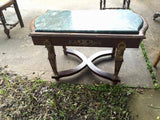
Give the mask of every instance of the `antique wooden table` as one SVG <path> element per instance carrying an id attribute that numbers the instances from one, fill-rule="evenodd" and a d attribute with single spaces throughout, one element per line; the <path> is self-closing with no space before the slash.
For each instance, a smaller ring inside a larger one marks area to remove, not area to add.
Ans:
<path id="1" fill-rule="evenodd" d="M 125 48 L 138 48 L 140 43 L 145 37 L 145 33 L 148 27 L 146 21 L 140 16 L 130 10 L 115 9 L 113 10 L 91 10 L 67 11 L 69 10 L 63 11 L 49 11 L 42 15 L 34 19 L 31 24 L 31 31 L 30 35 L 32 38 L 34 45 L 45 45 L 48 51 L 48 58 L 50 62 L 52 68 L 55 75 L 51 77 L 59 81 L 59 78 L 71 75 L 77 73 L 87 66 L 96 74 L 102 77 L 110 80 L 114 83 L 119 82 L 118 74 L 120 70 L 123 60 L 123 55 Z M 77 66 L 76 68 L 68 70 L 62 71 L 57 71 L 55 50 L 54 51 L 54 46 L 63 46 L 64 53 L 65 55 L 70 54 L 77 56 L 78 58 L 82 60 L 82 63 Z M 115 68 L 114 73 L 108 73 L 96 67 L 93 63 L 96 59 L 103 56 L 106 56 L 109 55 L 113 58 L 115 57 Z M 77 51 L 65 48 L 67 46 L 72 46 L 95 47 L 113 47 L 112 51 L 102 51 L 97 53 L 93 55 L 87 59 L 83 54 Z"/>

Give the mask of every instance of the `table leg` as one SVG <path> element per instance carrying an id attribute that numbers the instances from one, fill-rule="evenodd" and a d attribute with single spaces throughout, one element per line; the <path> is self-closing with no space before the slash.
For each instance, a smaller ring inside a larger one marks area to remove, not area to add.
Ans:
<path id="1" fill-rule="evenodd" d="M 65 55 L 67 55 L 67 51 L 65 50 L 67 50 L 65 45 L 64 47 L 63 45 L 63 51 Z"/>
<path id="2" fill-rule="evenodd" d="M 10 38 L 9 31 L 9 30 L 6 26 L 6 21 L 2 11 L 0 11 L 0 17 L 2 24 L 4 28 L 4 32 L 5 32 L 8 38 Z"/>
<path id="3" fill-rule="evenodd" d="M 116 47 L 113 47 L 112 50 L 112 58 L 114 58 L 115 57 Z"/>
<path id="4" fill-rule="evenodd" d="M 53 71 L 55 75 L 54 78 L 57 80 L 59 80 L 57 69 L 56 58 L 55 50 L 53 45 L 52 45 L 50 41 L 46 40 L 45 43 L 45 45 L 48 51 L 48 58 L 51 65 Z"/>
<path id="5" fill-rule="evenodd" d="M 118 75 L 123 61 L 123 57 L 124 51 L 126 47 L 126 43 L 122 41 L 122 42 L 119 43 L 117 48 L 115 60 L 115 67 L 114 76 L 114 80 L 117 80 L 118 79 Z M 116 84 L 116 83 L 115 82 L 115 84 Z"/>

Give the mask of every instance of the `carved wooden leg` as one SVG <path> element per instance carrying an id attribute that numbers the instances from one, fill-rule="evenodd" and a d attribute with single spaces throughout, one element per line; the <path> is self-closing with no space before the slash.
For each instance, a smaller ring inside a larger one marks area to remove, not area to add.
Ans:
<path id="1" fill-rule="evenodd" d="M 63 51 L 65 55 L 67 55 L 66 48 L 66 46 L 63 46 Z"/>
<path id="2" fill-rule="evenodd" d="M 0 11 L 0 17 L 2 24 L 4 28 L 4 32 L 5 32 L 8 38 L 10 38 L 9 31 L 9 30 L 6 26 L 6 21 L 2 11 Z"/>
<path id="3" fill-rule="evenodd" d="M 160 51 L 153 65 L 155 68 L 160 60 Z"/>
<path id="4" fill-rule="evenodd" d="M 116 57 L 115 56 L 116 47 L 113 47 L 112 50 L 112 58 Z"/>
<path id="5" fill-rule="evenodd" d="M 123 61 L 123 57 L 124 51 L 126 47 L 125 41 L 124 43 L 123 41 L 119 43 L 117 48 L 115 60 L 115 67 L 114 76 L 114 80 L 117 80 L 118 79 L 118 75 Z"/>
<path id="6" fill-rule="evenodd" d="M 53 71 L 55 75 L 54 79 L 55 78 L 57 80 L 59 80 L 57 69 L 56 59 L 56 55 L 55 52 L 54 47 L 51 43 L 50 41 L 46 40 L 45 43 L 45 45 L 48 51 L 48 58 Z"/>

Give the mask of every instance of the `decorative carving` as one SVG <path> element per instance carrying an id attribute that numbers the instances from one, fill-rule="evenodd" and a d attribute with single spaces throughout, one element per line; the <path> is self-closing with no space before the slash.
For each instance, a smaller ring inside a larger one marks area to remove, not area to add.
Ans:
<path id="1" fill-rule="evenodd" d="M 51 42 L 48 40 L 46 40 L 45 43 L 45 45 L 48 51 L 48 58 L 51 65 L 53 71 L 55 75 L 55 79 L 58 80 L 59 80 L 58 75 L 57 68 L 56 64 L 57 66 L 56 61 L 56 56 L 54 48 L 54 46 L 52 46 Z"/>
<path id="2" fill-rule="evenodd" d="M 118 79 L 118 75 L 123 61 L 123 57 L 124 51 L 126 47 L 126 43 L 123 41 L 119 43 L 117 47 L 116 55 L 115 60 L 115 69 L 114 76 L 114 80 L 117 80 Z"/>
<path id="3" fill-rule="evenodd" d="M 101 45 L 101 43 L 96 41 L 91 40 L 87 40 L 85 39 L 83 40 L 69 40 L 69 44 L 72 45 L 77 45 L 77 44 L 81 46 L 90 46 Z"/>
<path id="4" fill-rule="evenodd" d="M 114 47 L 111 54 L 109 54 L 113 56 L 112 57 L 114 56 L 116 50 L 115 65 L 115 70 L 113 78 L 111 80 L 110 74 L 106 73 L 107 75 L 104 77 L 109 78 L 110 78 L 111 82 L 112 80 L 114 84 L 115 81 L 115 85 L 117 83 L 118 79 L 118 74 L 120 70 L 123 60 L 123 57 L 124 51 L 126 47 L 126 43 L 122 41 L 122 42 L 119 43 L 117 47 L 117 52 L 115 47 Z M 53 71 L 55 75 L 56 76 L 51 77 L 54 78 L 57 80 L 60 80 L 58 79 L 62 76 L 60 75 L 59 77 L 59 73 L 57 71 L 56 60 L 56 56 L 55 52 L 54 47 L 51 42 L 52 41 L 47 40 L 46 39 L 44 43 L 48 51 L 48 58 L 51 65 Z M 68 55 L 66 54 L 68 53 L 66 47 L 66 46 L 63 46 L 64 54 Z M 91 66 L 89 64 L 85 63 L 85 65 L 86 65 L 90 68 Z M 98 73 L 98 75 L 102 76 L 100 75 L 104 76 L 103 74 L 104 72 L 102 73 Z M 103 54 L 98 54 L 97 58 L 102 55 Z M 73 53 L 77 56 L 79 56 L 79 54 L 75 53 Z M 97 69 L 93 69 L 93 71 L 95 72 L 94 70 L 98 70 Z M 84 43 L 86 43 L 85 41 Z"/>

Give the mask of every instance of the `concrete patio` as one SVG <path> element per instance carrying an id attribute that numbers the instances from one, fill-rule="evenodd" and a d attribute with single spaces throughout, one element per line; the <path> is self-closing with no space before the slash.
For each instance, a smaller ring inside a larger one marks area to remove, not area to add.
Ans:
<path id="1" fill-rule="evenodd" d="M 10 32 L 11 38 L 12 39 L 8 39 L 6 35 L 3 31 L 3 27 L 0 27 L 0 66 L 8 66 L 8 70 L 14 71 L 23 75 L 30 76 L 32 78 L 38 76 L 50 81 L 56 81 L 53 79 L 51 79 L 51 75 L 53 75 L 47 56 L 47 49 L 43 46 L 34 46 L 30 36 L 29 37 L 30 29 L 30 22 L 37 16 L 41 15 L 49 9 L 56 10 L 78 10 L 82 9 L 84 10 L 95 9 L 99 10 L 99 0 L 81 0 L 77 1 L 69 0 L 58 1 L 54 0 L 17 0 L 19 7 L 24 23 L 25 27 L 21 29 L 19 24 Z M 156 11 L 160 11 L 160 0 L 131 0 L 130 8 L 137 13 L 143 16 L 147 21 L 149 25 L 146 35 L 146 39 L 143 41 L 149 58 L 150 62 L 153 63 L 160 49 L 160 17 L 155 21 L 153 21 L 153 15 Z M 127 85 L 131 87 L 145 87 L 154 88 L 152 79 L 151 79 L 149 71 L 147 69 L 146 63 L 143 57 L 141 48 L 137 49 L 126 49 L 124 57 L 124 62 L 121 69 L 119 76 L 121 79 L 121 83 Z M 63 78 L 62 80 L 67 82 L 76 83 L 94 83 L 101 82 L 108 83 L 109 81 L 101 78 L 95 75 L 86 68 L 83 71 L 70 77 Z M 62 47 L 57 46 L 56 49 L 58 65 L 58 70 L 62 70 L 75 67 L 81 62 L 76 58 L 71 56 L 66 56 L 63 54 Z M 106 58 L 104 58 L 99 60 L 104 62 L 97 62 L 97 66 L 102 69 L 109 72 L 113 72 L 114 68 L 114 61 L 105 62 Z M 99 48 L 77 47 L 72 48 L 84 53 L 88 57 L 94 53 L 106 49 L 111 49 L 109 48 Z M 16 16 L 10 16 L 14 11 L 11 9 L 5 12 L 8 18 L 7 20 L 12 22 L 17 20 Z M 160 62 L 157 66 L 157 69 L 154 69 L 158 80 L 160 84 Z M 108 5 L 115 6 L 120 6 L 123 2 L 119 0 L 115 1 L 109 2 Z M 158 111 L 155 115 L 157 115 L 160 111 Z"/>

